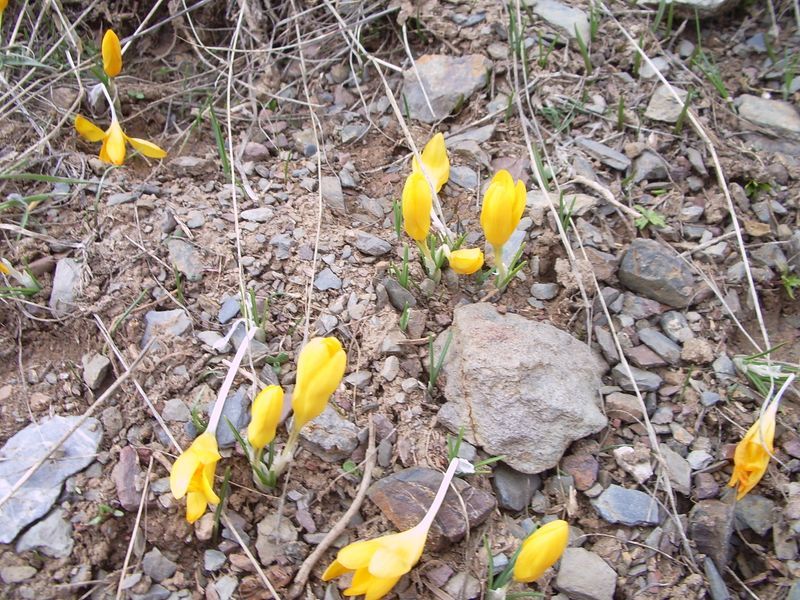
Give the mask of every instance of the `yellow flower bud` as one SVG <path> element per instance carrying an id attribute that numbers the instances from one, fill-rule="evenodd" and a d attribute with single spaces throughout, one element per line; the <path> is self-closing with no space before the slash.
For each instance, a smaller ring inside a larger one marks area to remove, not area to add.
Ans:
<path id="1" fill-rule="evenodd" d="M 766 471 L 773 451 L 773 446 L 776 423 L 777 402 L 773 402 L 765 411 L 763 415 L 752 425 L 735 449 L 733 474 L 728 485 L 732 487 L 737 487 L 737 500 L 741 499 L 755 487 L 761 479 Z"/>
<path id="2" fill-rule="evenodd" d="M 450 166 L 443 134 L 438 132 L 426 145 L 421 154 L 422 165 L 433 183 L 436 193 L 438 193 L 449 178 Z M 412 162 L 412 173 L 420 173 L 423 171 L 415 157 Z"/>
<path id="3" fill-rule="evenodd" d="M 253 448 L 260 450 L 270 443 L 276 437 L 276 430 L 282 413 L 284 393 L 282 388 L 277 385 L 272 385 L 265 388 L 256 396 L 251 409 L 251 419 L 247 431 L 248 441 Z"/>
<path id="4" fill-rule="evenodd" d="M 569 527 L 567 522 L 563 520 L 556 520 L 548 523 L 539 528 L 524 541 L 522 547 L 514 565 L 513 578 L 519 582 L 528 583 L 536 580 L 561 557 L 567 546 L 569 534 Z"/>
<path id="5" fill-rule="evenodd" d="M 506 170 L 501 170 L 493 178 L 484 196 L 480 220 L 487 242 L 496 248 L 502 247 L 509 239 L 519 223 L 526 205 L 526 191 L 524 183 L 518 180 L 515 186 L 512 175 Z"/>
<path id="6" fill-rule="evenodd" d="M 113 30 L 108 29 L 105 34 L 102 41 L 102 49 L 103 67 L 106 74 L 110 77 L 116 77 L 120 72 L 122 68 L 122 53 L 119 39 Z"/>
<path id="7" fill-rule="evenodd" d="M 339 385 L 343 377 L 346 365 L 346 354 L 338 340 L 332 337 L 312 338 L 302 350 L 298 358 L 296 382 L 292 399 L 292 405 L 294 413 L 293 430 L 298 431 L 307 423 L 322 413 L 330 397 Z"/>
<path id="8" fill-rule="evenodd" d="M 458 274 L 467 275 L 473 274 L 483 266 L 484 260 L 483 252 L 478 248 L 472 248 L 468 249 L 460 249 L 451 252 L 448 260 L 450 268 Z"/>
<path id="9" fill-rule="evenodd" d="M 179 456 L 173 464 L 170 474 L 170 487 L 173 495 L 177 500 L 187 496 L 187 521 L 192 524 L 203 515 L 209 503 L 218 504 L 220 499 L 213 490 L 213 484 L 216 466 L 221 457 L 219 453 L 216 439 L 213 433 L 205 432 L 196 438 L 188 449 Z"/>
<path id="10" fill-rule="evenodd" d="M 419 242 L 424 242 L 428 235 L 431 224 L 430 214 L 432 206 L 432 196 L 430 187 L 421 172 L 413 172 L 406 180 L 402 194 L 402 209 L 404 228 L 407 234 L 413 239 Z"/>

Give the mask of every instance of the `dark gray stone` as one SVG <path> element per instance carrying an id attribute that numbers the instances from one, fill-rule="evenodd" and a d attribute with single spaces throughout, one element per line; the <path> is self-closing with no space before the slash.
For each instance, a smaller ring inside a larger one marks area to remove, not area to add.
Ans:
<path id="1" fill-rule="evenodd" d="M 638 183 L 642 181 L 662 181 L 668 179 L 669 175 L 668 167 L 665 161 L 657 154 L 651 151 L 644 151 L 633 163 L 633 182 Z"/>
<path id="2" fill-rule="evenodd" d="M 84 355 L 82 362 L 83 366 L 83 378 L 88 388 L 94 391 L 100 387 L 108 372 L 111 364 L 109 359 L 105 356 L 96 353 Z"/>
<path id="3" fill-rule="evenodd" d="M 622 171 L 628 169 L 631 165 L 631 160 L 625 155 L 605 145 L 587 138 L 576 138 L 576 144 L 602 163 L 614 169 Z"/>
<path id="4" fill-rule="evenodd" d="M 732 551 L 730 541 L 734 528 L 734 507 L 730 504 L 715 500 L 700 500 L 691 510 L 689 514 L 688 537 L 695 542 L 697 550 L 709 556 L 722 568 L 728 563 Z"/>
<path id="5" fill-rule="evenodd" d="M 620 282 L 630 289 L 652 299 L 676 308 L 685 308 L 690 304 L 697 292 L 695 280 L 690 268 L 673 252 L 654 240 L 635 239 L 624 254 L 619 267 L 618 274 Z"/>
<path id="6" fill-rule="evenodd" d="M 236 443 L 236 439 L 228 423 L 229 421 L 239 432 L 248 425 L 250 418 L 249 410 L 250 402 L 247 386 L 242 386 L 225 400 L 216 434 L 218 445 L 221 448 L 233 447 Z M 207 408 L 208 415 L 213 409 L 213 401 Z"/>
<path id="7" fill-rule="evenodd" d="M 528 506 L 535 492 L 539 489 L 541 481 L 538 475 L 530 475 L 521 473 L 500 462 L 493 470 L 492 482 L 499 508 L 515 512 L 521 512 Z"/>
<path id="8" fill-rule="evenodd" d="M 681 349 L 678 345 L 666 336 L 654 329 L 650 328 L 647 328 L 637 331 L 640 341 L 660 356 L 671 365 L 676 365 L 680 362 Z"/>
<path id="9" fill-rule="evenodd" d="M 142 560 L 142 568 L 145 574 L 150 577 L 153 581 L 160 582 L 174 575 L 177 569 L 177 564 L 163 555 L 157 547 L 153 547 L 150 551 L 145 554 Z"/>
<path id="10" fill-rule="evenodd" d="M 712 559 L 707 557 L 704 561 L 704 569 L 709 585 L 709 592 L 712 600 L 730 600 L 731 596 L 722 577 Z"/>
<path id="11" fill-rule="evenodd" d="M 328 405 L 318 417 L 307 424 L 300 432 L 300 437 L 305 447 L 317 457 L 327 462 L 337 463 L 347 459 L 358 446 L 358 431 L 355 425 L 340 415 L 335 409 Z"/>
<path id="12" fill-rule="evenodd" d="M 323 291 L 332 289 L 337 290 L 342 288 L 342 281 L 331 269 L 327 267 L 320 272 L 319 272 L 314 281 L 314 287 L 319 290 Z"/>
<path id="13" fill-rule="evenodd" d="M 737 525 L 741 528 L 749 528 L 759 535 L 762 536 L 766 535 L 772 527 L 777 515 L 775 502 L 767 498 L 757 494 L 750 493 L 741 499 L 737 501 L 735 508 L 735 516 Z"/>
<path id="14" fill-rule="evenodd" d="M 407 305 L 411 309 L 416 306 L 417 302 L 414 296 L 410 291 L 403 287 L 393 278 L 387 277 L 382 282 L 388 295 L 390 302 L 395 309 L 399 311 L 403 311 Z"/>
<path id="15" fill-rule="evenodd" d="M 561 558 L 558 574 L 555 585 L 562 592 L 566 593 L 569 598 L 577 600 L 613 600 L 616 587 L 616 573 L 601 556 L 581 548 L 567 548 Z"/>
<path id="16" fill-rule="evenodd" d="M 625 488 L 612 483 L 600 496 L 590 501 L 602 518 L 610 523 L 620 523 L 631 526 L 640 525 L 658 525 L 662 519 L 661 510 L 656 500 L 644 492 Z"/>
<path id="17" fill-rule="evenodd" d="M 358 232 L 355 243 L 356 248 L 363 253 L 372 256 L 381 256 L 390 252 L 393 246 L 388 242 L 374 235 L 364 232 Z"/>
<path id="18" fill-rule="evenodd" d="M 618 364 L 612 370 L 612 375 L 616 383 L 625 391 L 635 391 L 633 381 L 635 381 L 636 385 L 640 391 L 654 391 L 659 388 L 663 380 L 658 374 L 647 371 L 629 365 L 633 378 L 632 382 L 626 370 L 622 364 Z"/>

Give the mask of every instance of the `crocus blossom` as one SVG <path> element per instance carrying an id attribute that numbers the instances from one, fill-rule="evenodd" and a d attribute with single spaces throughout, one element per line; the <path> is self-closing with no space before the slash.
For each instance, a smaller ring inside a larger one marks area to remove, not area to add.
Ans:
<path id="1" fill-rule="evenodd" d="M 514 565 L 513 578 L 519 582 L 528 583 L 536 580 L 561 557 L 567 546 L 569 534 L 569 527 L 567 522 L 563 520 L 554 520 L 540 527 L 524 541 L 520 552 Z"/>
<path id="2" fill-rule="evenodd" d="M 297 432 L 307 423 L 322 413 L 330 397 L 339 385 L 343 377 L 346 365 L 346 354 L 339 340 L 333 337 L 320 337 L 311 339 L 301 351 L 297 363 L 297 377 L 292 399 L 292 405 L 294 414 L 293 431 Z"/>
<path id="3" fill-rule="evenodd" d="M 430 188 L 422 172 L 413 172 L 407 178 L 402 193 L 402 212 L 404 229 L 411 238 L 421 243 L 425 241 L 430 230 L 431 224 L 430 214 L 432 206 L 432 196 Z"/>
<path id="4" fill-rule="evenodd" d="M 38 289 L 39 287 L 36 281 L 29 273 L 18 270 L 5 258 L 0 258 L 0 273 L 9 277 L 17 281 L 22 287 L 32 289 Z"/>
<path id="5" fill-rule="evenodd" d="M 170 487 L 173 495 L 177 500 L 187 496 L 187 511 L 186 518 L 189 523 L 193 523 L 204 514 L 208 504 L 218 504 L 220 500 L 213 490 L 213 483 L 217 461 L 221 458 L 214 434 L 207 431 L 196 438 L 188 449 L 183 452 L 175 461 L 170 472 Z"/>
<path id="6" fill-rule="evenodd" d="M 508 240 L 520 222 L 526 203 L 526 191 L 524 183 L 520 180 L 515 183 L 510 173 L 506 170 L 500 170 L 493 178 L 484 196 L 480 220 L 487 242 L 496 249 L 501 248 Z"/>
<path id="7" fill-rule="evenodd" d="M 468 249 L 462 249 L 451 251 L 448 260 L 450 268 L 458 274 L 467 275 L 473 274 L 483 266 L 484 260 L 483 252 L 478 248 L 472 248 Z"/>
<path id="8" fill-rule="evenodd" d="M 115 77 L 121 72 L 122 66 L 122 53 L 119 38 L 113 30 L 109 29 L 105 34 L 102 41 L 102 51 L 103 67 L 106 74 L 110 77 Z"/>
<path id="9" fill-rule="evenodd" d="M 776 423 L 776 415 L 778 402 L 773 401 L 749 429 L 736 447 L 734 454 L 734 466 L 733 473 L 728 485 L 737 488 L 737 500 L 742 498 L 756 486 L 766 472 L 773 450 L 773 446 Z"/>
<path id="10" fill-rule="evenodd" d="M 84 117 L 78 115 L 75 120 L 75 127 L 77 132 L 89 142 L 103 142 L 98 156 L 102 161 L 119 166 L 123 164 L 126 156 L 126 143 L 130 143 L 137 151 L 146 156 L 159 159 L 166 156 L 166 152 L 155 144 L 143 139 L 130 137 L 125 134 L 116 118 L 112 118 L 112 122 L 108 129 L 104 131 Z"/>
<path id="11" fill-rule="evenodd" d="M 272 385 L 263 389 L 256 397 L 252 406 L 250 423 L 247 429 L 247 435 L 250 445 L 257 450 L 261 450 L 275 438 L 282 411 L 284 395 L 282 387 L 276 385 Z"/>
<path id="12" fill-rule="evenodd" d="M 0 0 L 0 15 L 1 17 L 8 4 L 8 0 Z"/>
<path id="13" fill-rule="evenodd" d="M 421 154 L 422 166 L 430 178 L 437 194 L 449 179 L 450 165 L 446 150 L 443 133 L 437 133 L 426 145 Z M 412 162 L 412 173 L 422 173 L 422 168 L 415 157 Z"/>

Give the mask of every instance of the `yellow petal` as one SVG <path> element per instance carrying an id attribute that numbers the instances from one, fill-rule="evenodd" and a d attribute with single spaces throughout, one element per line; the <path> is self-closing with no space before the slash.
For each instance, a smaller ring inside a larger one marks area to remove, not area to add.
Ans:
<path id="1" fill-rule="evenodd" d="M 448 260 L 450 268 L 458 274 L 469 275 L 476 272 L 483 266 L 484 260 L 483 252 L 478 248 L 473 248 L 469 249 L 460 249 L 451 252 Z"/>
<path id="2" fill-rule="evenodd" d="M 321 579 L 324 581 L 328 581 L 350 572 L 350 570 L 343 566 L 338 560 L 334 560 L 334 562 L 330 564 L 323 574 Z"/>
<path id="3" fill-rule="evenodd" d="M 422 163 L 434 186 L 436 192 L 438 193 L 449 178 L 450 166 L 443 134 L 438 132 L 426 145 L 421 155 Z M 415 157 L 412 162 L 412 173 L 421 173 L 422 169 Z"/>
<path id="4" fill-rule="evenodd" d="M 103 66 L 104 70 L 109 77 L 114 77 L 118 75 L 122 67 L 122 53 L 119 39 L 113 30 L 108 29 L 105 34 L 102 41 L 102 50 Z"/>
<path id="5" fill-rule="evenodd" d="M 400 578 L 391 578 L 387 579 L 372 577 L 370 581 L 369 587 L 365 594 L 364 600 L 378 600 L 384 597 L 396 584 Z"/>
<path id="6" fill-rule="evenodd" d="M 0 16 L 6 8 L 8 4 L 8 0 L 0 0 Z"/>
<path id="7" fill-rule="evenodd" d="M 126 152 L 126 140 L 125 135 L 118 121 L 113 120 L 106 134 L 107 136 L 104 145 L 105 152 L 108 158 L 108 162 L 118 166 L 124 163 Z"/>
<path id="8" fill-rule="evenodd" d="M 138 151 L 145 156 L 152 158 L 159 159 L 163 158 L 167 155 L 166 151 L 150 141 L 138 138 L 127 137 L 128 142 Z"/>
<path id="9" fill-rule="evenodd" d="M 378 538 L 379 546 L 370 560 L 369 567 L 370 574 L 376 577 L 385 579 L 390 578 L 398 578 L 409 572 L 418 561 L 422 554 L 427 536 L 427 530 L 414 528 L 403 532 Z"/>
<path id="10" fill-rule="evenodd" d="M 501 169 L 493 178 L 484 196 L 481 214 L 481 224 L 486 239 L 493 247 L 501 247 L 506 243 L 518 224 L 525 206 L 524 191 L 524 185 L 520 182 L 516 187 L 510 172 Z"/>
<path id="11" fill-rule="evenodd" d="M 4 259 L 0 259 L 0 273 L 5 274 L 3 275 L 8 275 L 11 273 L 10 266 L 6 266 L 6 260 Z"/>
<path id="12" fill-rule="evenodd" d="M 174 462 L 170 474 L 170 486 L 173 496 L 177 499 L 182 498 L 187 492 L 190 483 L 200 465 L 196 455 L 189 449 L 181 454 Z"/>
<path id="13" fill-rule="evenodd" d="M 567 522 L 562 520 L 555 520 L 539 528 L 523 542 L 522 548 L 514 565 L 513 576 L 516 581 L 528 583 L 536 580 L 551 566 L 560 558 L 567 546 L 569 535 L 569 527 Z"/>
<path id="14" fill-rule="evenodd" d="M 216 466 L 216 462 L 210 463 L 204 466 L 201 472 L 201 477 L 202 487 L 201 491 L 208 502 L 214 504 L 220 504 L 220 499 L 213 490 L 213 484 Z"/>
<path id="15" fill-rule="evenodd" d="M 253 402 L 251 413 L 251 419 L 247 431 L 248 441 L 253 448 L 262 449 L 276 437 L 276 429 L 279 423 L 283 407 L 284 395 L 282 388 L 276 384 L 265 388 L 259 393 Z"/>
<path id="16" fill-rule="evenodd" d="M 205 512 L 207 507 L 207 501 L 205 496 L 199 492 L 190 492 L 187 496 L 187 511 L 186 518 L 189 523 L 193 523 L 199 519 Z"/>
<path id="17" fill-rule="evenodd" d="M 75 129 L 82 137 L 91 142 L 97 142 L 103 140 L 107 134 L 104 131 L 85 118 L 78 114 L 75 119 Z"/>
<path id="18" fill-rule="evenodd" d="M 365 567 L 356 571 L 354 574 L 350 587 L 344 591 L 344 596 L 354 596 L 366 594 L 369 588 L 373 578 Z"/>
<path id="19" fill-rule="evenodd" d="M 379 547 L 379 538 L 376 539 L 363 541 L 357 541 L 346 546 L 338 552 L 336 560 L 347 569 L 353 571 L 366 568 L 368 566 L 372 556 Z"/>
<path id="20" fill-rule="evenodd" d="M 299 355 L 295 388 L 293 393 L 292 404 L 294 412 L 294 429 L 298 430 L 307 423 L 321 414 L 332 394 L 340 384 L 346 367 L 346 355 L 339 341 L 331 336 L 326 338 L 315 338 L 309 341 Z"/>
<path id="21" fill-rule="evenodd" d="M 221 457 L 219 453 L 217 441 L 215 435 L 209 432 L 205 432 L 194 440 L 190 447 L 191 451 L 198 457 L 198 460 L 204 464 L 218 461 Z"/>
<path id="22" fill-rule="evenodd" d="M 402 193 L 402 209 L 404 229 L 411 238 L 420 242 L 424 242 L 428 235 L 431 223 L 430 215 L 432 204 L 432 197 L 430 187 L 422 174 L 418 172 L 412 173 L 406 180 Z"/>

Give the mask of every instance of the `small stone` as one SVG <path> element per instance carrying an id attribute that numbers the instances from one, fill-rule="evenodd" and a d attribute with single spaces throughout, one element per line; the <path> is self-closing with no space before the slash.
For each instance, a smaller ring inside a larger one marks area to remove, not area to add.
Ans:
<path id="1" fill-rule="evenodd" d="M 604 164 L 614 169 L 622 171 L 627 170 L 631 165 L 631 160 L 623 154 L 603 144 L 587 138 L 577 138 L 575 141 L 576 145 L 582 148 L 592 156 Z"/>
<path id="2" fill-rule="evenodd" d="M 638 331 L 637 333 L 641 342 L 643 343 L 660 356 L 671 365 L 677 365 L 681 357 L 681 347 L 669 338 L 652 328 L 646 328 Z"/>
<path id="3" fill-rule="evenodd" d="M 142 560 L 142 568 L 145 574 L 150 577 L 153 581 L 160 582 L 174 575 L 177 569 L 177 564 L 163 555 L 157 547 L 153 547 L 150 551 L 145 554 Z"/>
<path id="4" fill-rule="evenodd" d="M 118 499 L 122 507 L 127 511 L 134 511 L 138 509 L 141 499 L 141 493 L 136 490 L 136 479 L 141 473 L 137 451 L 131 446 L 125 446 L 120 452 L 118 461 L 112 470 L 111 477 L 115 485 Z"/>
<path id="5" fill-rule="evenodd" d="M 700 338 L 693 338 L 685 342 L 681 354 L 681 358 L 685 361 L 690 363 L 702 365 L 711 363 L 714 359 L 714 354 L 713 349 L 710 343 L 704 339 Z"/>
<path id="6" fill-rule="evenodd" d="M 72 526 L 63 510 L 59 508 L 52 512 L 44 519 L 35 524 L 22 535 L 16 545 L 16 552 L 20 553 L 30 550 L 35 550 L 53 558 L 65 558 L 71 554 L 74 544 L 72 537 Z"/>
<path id="7" fill-rule="evenodd" d="M 108 358 L 100 354 L 88 354 L 83 356 L 82 362 L 83 364 L 83 378 L 88 388 L 94 391 L 98 389 L 107 375 L 111 364 Z"/>
<path id="8" fill-rule="evenodd" d="M 742 528 L 748 527 L 760 536 L 766 535 L 773 526 L 776 515 L 776 507 L 775 502 L 761 495 L 751 493 L 746 495 L 741 499 L 736 502 L 734 514 L 737 524 Z"/>
<path id="9" fill-rule="evenodd" d="M 612 370 L 612 375 L 616 383 L 625 391 L 635 391 L 633 381 L 635 381 L 640 391 L 654 391 L 659 388 L 663 380 L 659 375 L 631 366 L 630 369 L 633 378 L 632 382 L 623 364 L 618 364 Z"/>
<path id="10" fill-rule="evenodd" d="M 369 128 L 366 124 L 360 123 L 354 123 L 343 126 L 341 130 L 341 135 L 342 143 L 346 144 L 359 139 L 367 132 Z"/>
<path id="11" fill-rule="evenodd" d="M 344 382 L 356 388 L 361 389 L 365 388 L 371 382 L 372 374 L 370 371 L 355 371 L 344 378 Z"/>
<path id="12" fill-rule="evenodd" d="M 493 470 L 492 484 L 496 495 L 499 508 L 515 512 L 521 512 L 528 506 L 534 493 L 539 489 L 541 481 L 538 475 L 530 475 L 521 473 L 500 462 Z"/>
<path id="13" fill-rule="evenodd" d="M 589 20 L 585 12 L 579 8 L 563 4 L 555 0 L 536 0 L 533 2 L 526 2 L 526 4 L 533 4 L 533 12 L 549 23 L 549 24 L 565 33 L 571 39 L 575 39 L 579 34 L 584 43 L 590 44 L 591 27 Z"/>
<path id="14" fill-rule="evenodd" d="M 664 75 L 665 75 L 669 72 L 671 65 L 667 58 L 656 56 L 651 59 L 652 66 L 646 62 L 642 62 L 639 72 L 639 77 L 643 79 L 655 79 L 657 76 L 658 71 Z"/>
<path id="15" fill-rule="evenodd" d="M 121 411 L 114 405 L 103 410 L 101 414 L 101 421 L 105 430 L 109 436 L 115 436 L 122 428 L 124 423 Z"/>
<path id="16" fill-rule="evenodd" d="M 328 404 L 321 414 L 301 429 L 300 437 L 305 447 L 314 455 L 327 462 L 337 463 L 347 459 L 358 446 L 358 430 L 354 424 L 340 416 L 338 412 Z"/>
<path id="17" fill-rule="evenodd" d="M 241 218 L 246 221 L 260 223 L 265 223 L 271 220 L 274 215 L 273 209 L 268 207 L 260 207 L 242 211 L 240 214 Z"/>
<path id="18" fill-rule="evenodd" d="M 226 575 L 214 581 L 213 586 L 219 600 L 231 600 L 238 586 L 239 582 L 235 576 L 231 575 Z"/>
<path id="19" fill-rule="evenodd" d="M 619 281 L 630 289 L 656 301 L 678 308 L 684 308 L 692 302 L 696 292 L 696 286 L 694 276 L 691 270 L 675 253 L 654 240 L 640 238 L 633 241 L 621 260 L 618 272 Z"/>
<path id="20" fill-rule="evenodd" d="M 650 458 L 650 449 L 638 443 L 636 447 L 628 446 L 622 446 L 614 449 L 612 452 L 616 462 L 622 469 L 634 477 L 637 483 L 642 484 L 651 478 L 654 473 Z"/>
<path id="21" fill-rule="evenodd" d="M 73 312 L 76 308 L 75 303 L 76 296 L 78 295 L 81 283 L 81 264 L 75 260 L 70 258 L 63 258 L 58 261 L 53 278 L 51 294 L 49 300 L 49 306 L 52 311 L 54 317 L 59 318 L 63 317 Z"/>
<path id="22" fill-rule="evenodd" d="M 340 180 L 334 176 L 325 176 L 320 179 L 320 191 L 324 202 L 335 214 L 342 215 L 346 214 L 346 209 L 344 196 Z"/>
<path id="23" fill-rule="evenodd" d="M 280 557 L 284 555 L 284 546 L 298 539 L 298 531 L 287 517 L 280 517 L 276 514 L 269 514 L 258 523 L 256 547 L 262 565 L 267 566 L 274 562 Z"/>
<path id="24" fill-rule="evenodd" d="M 667 180 L 669 176 L 669 171 L 666 163 L 657 153 L 650 151 L 646 151 L 639 155 L 633 163 L 633 183 L 638 183 L 642 181 L 660 181 Z"/>
<path id="25" fill-rule="evenodd" d="M 235 297 L 230 297 L 225 300 L 220 308 L 218 315 L 218 320 L 220 324 L 226 324 L 239 314 L 241 307 L 239 298 Z"/>
<path id="26" fill-rule="evenodd" d="M 670 123 L 676 123 L 683 109 L 687 96 L 687 92 L 678 88 L 674 88 L 678 96 L 679 100 L 675 98 L 669 88 L 664 85 L 660 85 L 653 94 L 647 107 L 645 113 L 645 117 L 654 120 Z"/>
<path id="27" fill-rule="evenodd" d="M 363 253 L 372 256 L 381 256 L 390 252 L 393 246 L 388 242 L 376 236 L 363 232 L 358 232 L 355 242 L 356 248 Z"/>
<path id="28" fill-rule="evenodd" d="M 730 540 L 733 533 L 734 509 L 732 505 L 716 500 L 700 500 L 691 510 L 689 514 L 688 537 L 694 541 L 698 551 L 708 555 L 722 568 L 727 564 L 731 554 Z"/>
<path id="29" fill-rule="evenodd" d="M 249 412 L 250 400 L 247 386 L 242 386 L 232 394 L 228 396 L 223 405 L 222 412 L 220 419 L 220 425 L 217 429 L 216 436 L 217 442 L 220 448 L 227 448 L 236 445 L 236 439 L 228 423 L 229 422 L 237 431 L 241 431 L 249 423 L 250 417 Z M 209 415 L 213 407 L 213 403 L 207 407 L 206 411 Z"/>
<path id="30" fill-rule="evenodd" d="M 161 414 L 163 418 L 168 422 L 187 422 L 191 420 L 191 412 L 184 402 L 184 401 L 178 398 L 168 400 L 165 404 Z"/>
<path id="31" fill-rule="evenodd" d="M 535 298 L 541 300 L 550 300 L 556 297 L 559 291 L 560 287 L 557 283 L 538 283 L 531 286 L 531 295 Z"/>
<path id="32" fill-rule="evenodd" d="M 687 455 L 686 459 L 692 470 L 696 471 L 704 469 L 712 463 L 714 459 L 714 456 L 703 450 L 694 450 Z"/>
<path id="33" fill-rule="evenodd" d="M 636 396 L 618 392 L 614 392 L 605 397 L 606 416 L 610 419 L 619 419 L 625 423 L 633 423 L 643 420 L 643 413 L 640 402 Z"/>
<path id="34" fill-rule="evenodd" d="M 694 337 L 694 334 L 690 328 L 686 319 L 682 313 L 675 311 L 670 311 L 663 314 L 660 320 L 661 327 L 664 332 L 673 342 L 682 343 Z"/>
<path id="35" fill-rule="evenodd" d="M 0 568 L 0 579 L 2 579 L 4 583 L 9 584 L 19 583 L 27 580 L 33 577 L 38 572 L 35 568 L 28 565 L 22 565 L 20 566 L 6 566 Z"/>
<path id="36" fill-rule="evenodd" d="M 191 243 L 182 238 L 169 238 L 167 242 L 170 263 L 182 273 L 186 276 L 187 280 L 192 281 L 201 281 L 204 267 L 199 250 Z"/>
<path id="37" fill-rule="evenodd" d="M 225 566 L 225 562 L 228 560 L 224 553 L 217 550 L 206 550 L 203 554 L 203 567 L 207 573 L 213 573 L 214 571 L 218 571 Z"/>
<path id="38" fill-rule="evenodd" d="M 342 280 L 329 268 L 325 268 L 317 275 L 314 281 L 314 287 L 319 290 L 323 291 L 332 289 L 337 290 L 342 288 Z"/>
<path id="39" fill-rule="evenodd" d="M 661 521 L 661 512 L 657 501 L 645 493 L 612 484 L 598 497 L 590 502 L 597 509 L 603 519 L 610 523 L 620 523 L 631 526 L 640 525 L 658 525 Z"/>
<path id="40" fill-rule="evenodd" d="M 727 355 L 723 354 L 716 359 L 712 364 L 712 367 L 717 376 L 728 377 L 736 377 L 736 368 L 734 363 Z"/>
<path id="41" fill-rule="evenodd" d="M 393 278 L 387 277 L 382 282 L 387 292 L 390 302 L 395 309 L 402 312 L 407 307 L 412 308 L 416 306 L 417 302 L 414 296 L 410 291 L 403 287 Z"/>
<path id="42" fill-rule="evenodd" d="M 269 150 L 266 145 L 258 142 L 251 142 L 246 143 L 242 152 L 242 158 L 246 161 L 259 161 L 269 157 Z"/>
<path id="43" fill-rule="evenodd" d="M 214 513 L 208 512 L 202 516 L 199 520 L 194 523 L 195 534 L 198 540 L 203 541 L 207 541 L 211 539 L 213 532 L 215 517 Z"/>
<path id="44" fill-rule="evenodd" d="M 398 376 L 400 367 L 399 360 L 396 356 L 388 356 L 384 362 L 380 374 L 385 380 L 391 382 Z"/>
<path id="45" fill-rule="evenodd" d="M 145 331 L 142 340 L 142 347 L 146 346 L 153 337 L 158 338 L 164 336 L 178 337 L 191 327 L 191 321 L 183 309 L 173 309 L 175 310 L 161 311 L 152 310 L 145 314 Z"/>
<path id="46" fill-rule="evenodd" d="M 616 573 L 600 556 L 581 548 L 567 548 L 562 555 L 556 583 L 557 588 L 575 600 L 613 600 L 616 587 Z"/>
<path id="47" fill-rule="evenodd" d="M 478 174 L 472 169 L 466 166 L 451 166 L 448 183 L 452 183 L 470 191 L 478 188 L 479 182 Z"/>
<path id="48" fill-rule="evenodd" d="M 481 584 L 479 580 L 470 574 L 465 572 L 459 572 L 454 575 L 447 583 L 444 587 L 444 592 L 448 594 L 453 598 L 461 598 L 465 600 L 469 600 L 481 597 Z"/>
<path id="49" fill-rule="evenodd" d="M 584 491 L 592 487 L 596 482 L 599 470 L 599 464 L 596 458 L 589 454 L 572 454 L 563 458 L 561 462 L 561 468 L 564 472 L 573 477 L 575 488 L 580 491 Z"/>
<path id="50" fill-rule="evenodd" d="M 694 478 L 694 493 L 698 500 L 700 500 L 716 498 L 719 492 L 719 486 L 711 473 L 697 473 Z"/>
<path id="51" fill-rule="evenodd" d="M 744 119 L 756 125 L 770 130 L 778 135 L 800 136 L 800 115 L 791 103 L 780 100 L 766 99 L 755 95 L 744 94 L 736 99 L 735 103 L 738 107 L 739 115 Z"/>
<path id="52" fill-rule="evenodd" d="M 709 585 L 709 592 L 712 600 L 730 600 L 731 596 L 727 589 L 725 582 L 714 563 L 712 559 L 706 558 L 704 561 L 704 569 Z"/>
<path id="53" fill-rule="evenodd" d="M 660 356 L 644 345 L 640 345 L 626 349 L 625 352 L 626 357 L 634 364 L 638 367 L 644 369 L 649 369 L 668 365 L 667 362 Z"/>
<path id="54" fill-rule="evenodd" d="M 670 482 L 674 490 L 685 495 L 689 495 L 691 488 L 691 468 L 686 459 L 681 456 L 667 445 L 662 443 L 659 447 L 665 462 L 665 468 Z"/>

